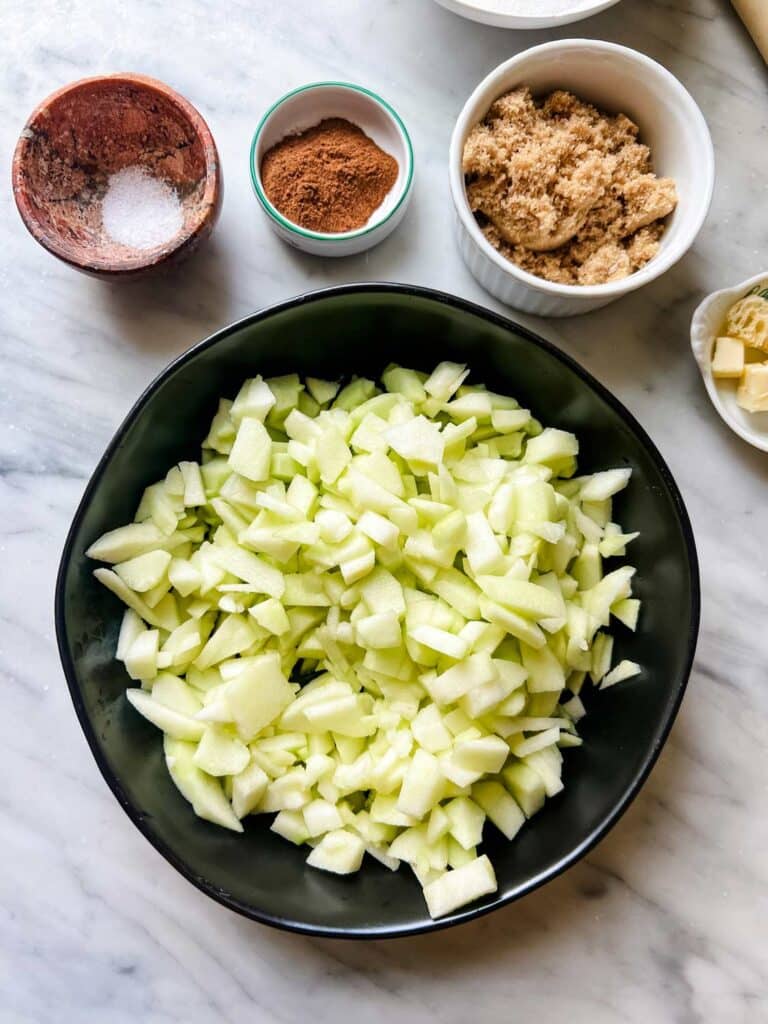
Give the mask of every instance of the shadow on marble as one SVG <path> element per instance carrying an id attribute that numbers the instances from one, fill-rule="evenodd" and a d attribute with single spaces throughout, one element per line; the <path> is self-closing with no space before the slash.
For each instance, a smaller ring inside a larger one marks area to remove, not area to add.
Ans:
<path id="1" fill-rule="evenodd" d="M 638 356 L 644 362 L 663 367 L 667 375 L 677 362 L 693 363 L 689 345 L 690 319 L 706 290 L 702 283 L 702 276 L 696 269 L 697 255 L 691 252 L 662 277 L 613 304 L 593 314 L 594 336 L 605 339 L 615 337 L 618 323 L 625 334 L 620 344 L 612 345 L 603 344 L 602 354 L 609 357 L 605 363 L 614 377 L 623 373 L 632 380 L 638 379 Z"/>
<path id="2" fill-rule="evenodd" d="M 464 30 L 460 69 L 453 60 L 444 60 L 433 66 L 438 77 L 433 84 L 441 86 L 447 95 L 454 95 L 463 82 L 474 80 L 475 85 L 496 65 L 525 49 L 555 40 L 581 37 L 602 39 L 636 47 L 638 34 L 632 22 L 635 16 L 648 20 L 647 0 L 624 0 L 618 7 L 583 21 L 541 30 L 517 30 L 501 29 L 462 19 L 436 4 L 426 6 L 421 16 L 428 33 L 438 40 L 442 38 L 446 45 L 455 45 L 457 25 L 463 24 Z M 460 98 L 463 105 L 466 96 Z"/>
<path id="3" fill-rule="evenodd" d="M 625 400 L 639 389 L 651 395 L 656 391 L 680 392 L 681 385 L 689 389 L 698 375 L 690 350 L 689 335 L 691 314 L 705 293 L 696 253 L 692 252 L 660 279 L 604 308 L 581 317 L 555 321 L 539 320 L 534 328 L 580 362 L 621 399 Z M 687 395 L 680 395 L 681 401 L 687 400 Z M 653 424 L 643 423 L 647 430 Z"/>
<path id="4" fill-rule="evenodd" d="M 762 480 L 764 486 L 768 486 L 768 458 L 764 452 L 754 447 L 734 433 L 720 416 L 712 405 L 700 380 L 696 382 L 700 389 L 698 400 L 705 414 L 714 424 L 727 448 L 727 459 L 732 462 L 738 462 L 757 479 Z M 762 509 L 759 504 L 754 511 Z"/>
<path id="5" fill-rule="evenodd" d="M 156 276 L 129 282 L 112 283 L 92 282 L 92 300 L 113 320 L 116 339 L 140 349 L 160 352 L 168 358 L 174 357 L 236 317 L 230 282 L 230 252 L 214 238 L 202 249 L 182 264 Z"/>
<path id="6" fill-rule="evenodd" d="M 276 238 L 269 239 L 273 244 L 280 247 L 280 259 L 290 266 L 289 279 L 302 282 L 302 287 L 294 289 L 297 294 L 336 285 L 365 281 L 396 281 L 404 283 L 413 283 L 413 275 L 404 270 L 400 274 L 396 268 L 408 266 L 408 257 L 416 250 L 423 213 L 419 208 L 417 183 L 414 198 L 403 222 L 392 234 L 374 248 L 361 254 L 335 258 L 321 258 L 301 251 Z M 422 222 L 421 229 L 426 228 Z"/>
<path id="7" fill-rule="evenodd" d="M 649 395 L 656 393 L 676 394 L 681 405 L 692 406 L 701 419 L 713 424 L 728 448 L 728 458 L 737 461 L 768 482 L 768 458 L 733 433 L 711 405 L 690 348 L 690 325 L 693 312 L 707 292 L 696 252 L 691 252 L 673 269 L 657 281 L 614 305 L 589 316 L 595 328 L 587 334 L 571 330 L 571 325 L 563 324 L 563 332 L 567 341 L 560 346 L 579 359 L 620 397 L 633 386 L 638 386 Z M 608 345 L 592 339 L 616 337 L 616 311 L 624 307 L 625 335 L 618 344 Z M 639 412 L 639 418 L 653 438 L 655 425 Z M 547 336 L 546 327 L 540 330 Z"/>

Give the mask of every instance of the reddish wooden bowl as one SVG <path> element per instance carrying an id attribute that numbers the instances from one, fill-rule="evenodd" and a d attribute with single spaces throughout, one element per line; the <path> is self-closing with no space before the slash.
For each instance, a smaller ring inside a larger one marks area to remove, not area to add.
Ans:
<path id="1" fill-rule="evenodd" d="M 79 270 L 103 278 L 132 277 L 188 256 L 208 237 L 219 214 L 222 200 L 222 177 L 217 149 L 209 128 L 195 107 L 162 82 L 140 75 L 125 73 L 79 80 L 53 93 L 34 110 L 21 134 L 13 158 L 12 175 L 14 196 L 23 222 L 34 238 L 54 255 Z M 110 174 L 138 164 L 175 188 L 182 204 L 183 226 L 172 239 L 151 249 L 139 250 L 113 241 L 102 228 L 101 204 Z"/>

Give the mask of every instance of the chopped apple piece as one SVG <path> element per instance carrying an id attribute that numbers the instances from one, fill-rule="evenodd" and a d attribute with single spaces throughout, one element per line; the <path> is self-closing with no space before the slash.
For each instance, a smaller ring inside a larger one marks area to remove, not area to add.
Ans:
<path id="1" fill-rule="evenodd" d="M 269 475 L 272 446 L 271 438 L 263 424 L 257 418 L 244 418 L 241 423 L 229 456 L 229 463 L 232 469 L 247 479 L 256 482 L 267 480 Z"/>
<path id="2" fill-rule="evenodd" d="M 207 726 L 193 758 L 194 764 L 209 775 L 216 776 L 236 776 L 245 770 L 250 760 L 250 753 L 247 746 L 235 736 L 229 734 L 222 726 L 212 724 Z"/>
<path id="3" fill-rule="evenodd" d="M 307 863 L 311 866 L 319 869 L 338 874 L 348 874 L 356 872 L 360 868 L 365 851 L 365 846 L 362 840 L 351 832 L 345 829 L 339 829 L 325 834 L 318 845 L 314 848 L 307 859 Z"/>
<path id="4" fill-rule="evenodd" d="M 167 735 L 175 739 L 189 741 L 198 741 L 202 736 L 205 728 L 203 724 L 188 716 L 176 711 L 153 699 L 151 695 L 140 689 L 129 689 L 125 691 L 127 698 L 134 708 L 148 720 Z"/>
<path id="5" fill-rule="evenodd" d="M 434 919 L 444 916 L 464 905 L 497 890 L 497 882 L 493 868 L 487 856 L 483 855 L 455 869 L 447 871 L 424 887 L 424 893 L 430 915 Z"/>
<path id="6" fill-rule="evenodd" d="M 164 740 L 165 761 L 172 779 L 183 796 L 190 802 L 195 813 L 200 817 L 213 823 L 236 832 L 243 832 L 243 826 L 234 812 L 222 789 L 221 783 L 198 768 L 193 761 L 195 750 L 194 744 L 175 739 L 167 733 Z"/>

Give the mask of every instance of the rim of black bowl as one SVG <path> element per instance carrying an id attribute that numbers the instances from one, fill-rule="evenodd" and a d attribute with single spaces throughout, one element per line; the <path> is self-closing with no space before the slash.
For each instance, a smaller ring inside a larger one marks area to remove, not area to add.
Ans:
<path id="1" fill-rule="evenodd" d="M 582 859 L 616 824 L 639 793 L 663 749 L 682 702 L 694 660 L 700 622 L 700 586 L 698 557 L 690 520 L 680 490 L 658 448 L 630 411 L 577 361 L 540 336 L 511 319 L 465 299 L 431 288 L 388 282 L 360 282 L 310 291 L 271 305 L 227 325 L 196 344 L 166 366 L 144 390 L 115 433 L 88 482 L 67 535 L 57 575 L 55 595 L 55 624 L 59 653 L 71 697 L 81 727 L 100 772 L 126 814 L 155 849 L 187 880 L 216 902 L 252 920 L 282 930 L 320 937 L 343 939 L 381 939 L 405 937 L 443 929 L 475 919 L 511 903 L 549 882 Z M 83 701 L 66 637 L 64 605 L 64 579 L 71 556 L 74 540 L 91 497 L 122 438 L 162 382 L 201 351 L 212 346 L 235 331 L 289 308 L 329 298 L 359 293 L 395 293 L 429 299 L 468 312 L 504 329 L 510 330 L 543 349 L 573 372 L 627 422 L 650 454 L 669 491 L 675 505 L 685 543 L 690 570 L 691 594 L 691 624 L 688 635 L 685 669 L 667 707 L 657 742 L 652 746 L 624 796 L 583 841 L 555 864 L 488 905 L 465 909 L 439 919 L 402 927 L 339 928 L 311 925 L 270 914 L 226 894 L 190 870 L 185 861 L 152 830 L 139 808 L 130 801 L 120 782 L 103 757 Z"/>

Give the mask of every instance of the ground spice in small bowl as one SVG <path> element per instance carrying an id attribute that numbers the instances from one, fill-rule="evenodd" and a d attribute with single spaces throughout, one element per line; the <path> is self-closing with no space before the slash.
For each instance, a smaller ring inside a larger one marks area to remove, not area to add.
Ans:
<path id="1" fill-rule="evenodd" d="M 276 144 L 264 155 L 261 166 L 262 185 L 269 201 L 284 217 L 303 228 L 322 233 L 341 233 L 363 228 L 394 186 L 399 170 L 397 161 L 377 145 L 360 127 L 342 118 L 328 118 L 299 134 L 287 136 Z"/>

